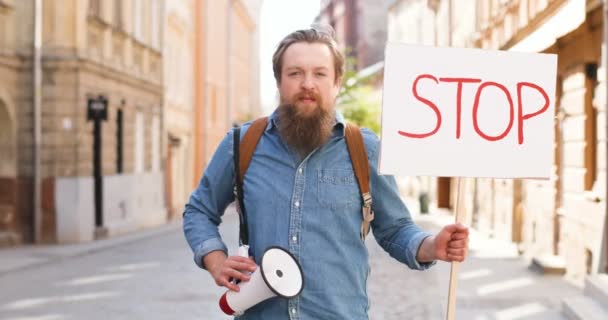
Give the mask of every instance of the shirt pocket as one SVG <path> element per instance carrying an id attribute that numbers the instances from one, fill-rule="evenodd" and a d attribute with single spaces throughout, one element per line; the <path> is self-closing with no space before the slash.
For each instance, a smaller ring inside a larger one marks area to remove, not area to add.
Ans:
<path id="1" fill-rule="evenodd" d="M 322 207 L 336 209 L 351 207 L 357 205 L 360 198 L 358 186 L 352 169 L 318 169 L 317 185 L 317 195 L 319 203 Z"/>

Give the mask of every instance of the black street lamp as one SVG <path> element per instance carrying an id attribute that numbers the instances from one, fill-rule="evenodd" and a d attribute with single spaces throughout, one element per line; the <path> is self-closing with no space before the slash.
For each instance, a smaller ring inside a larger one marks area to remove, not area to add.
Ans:
<path id="1" fill-rule="evenodd" d="M 87 103 L 87 120 L 94 122 L 93 164 L 95 215 L 95 237 L 105 236 L 106 232 L 103 228 L 103 178 L 101 158 L 102 150 L 102 131 L 101 122 L 107 120 L 108 99 L 101 95 L 101 96 L 88 98 Z"/>

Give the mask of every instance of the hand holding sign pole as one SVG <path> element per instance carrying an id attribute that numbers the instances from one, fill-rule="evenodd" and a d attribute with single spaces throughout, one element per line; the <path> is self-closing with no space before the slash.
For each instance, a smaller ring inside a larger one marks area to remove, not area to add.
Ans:
<path id="1" fill-rule="evenodd" d="M 382 136 L 379 169 L 381 174 L 396 174 L 416 176 L 456 177 L 458 181 L 456 207 L 456 222 L 464 222 L 464 177 L 509 178 L 526 178 L 549 179 L 552 168 L 557 55 L 537 54 L 457 48 L 439 48 L 389 44 L 386 49 L 382 117 Z M 453 319 L 455 314 L 456 291 L 459 263 L 452 262 L 448 303 L 447 319 Z"/>

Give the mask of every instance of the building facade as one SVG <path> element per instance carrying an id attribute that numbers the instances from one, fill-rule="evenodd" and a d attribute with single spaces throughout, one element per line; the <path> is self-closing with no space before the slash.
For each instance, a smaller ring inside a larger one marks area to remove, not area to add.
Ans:
<path id="1" fill-rule="evenodd" d="M 606 210 L 606 120 L 605 54 L 602 50 L 603 40 L 603 22 L 601 1 L 554 1 L 512 1 L 506 4 L 495 1 L 477 1 L 477 31 L 471 38 L 475 45 L 482 48 L 520 51 L 553 53 L 558 55 L 556 117 L 554 159 L 554 178 L 548 181 L 485 181 L 490 190 L 495 189 L 494 197 L 511 203 L 503 213 L 498 210 L 484 210 L 479 219 L 485 220 L 484 227 L 494 233 L 501 234 L 496 229 L 503 228 L 512 231 L 503 233 L 506 238 L 510 235 L 522 245 L 522 251 L 537 264 L 544 266 L 557 262 L 563 265 L 567 277 L 581 283 L 585 276 L 599 272 Z M 490 209 L 497 206 L 486 201 L 480 201 L 480 207 Z M 504 188 L 491 188 L 500 184 Z"/>
<path id="2" fill-rule="evenodd" d="M 534 264 L 546 271 L 564 272 L 567 278 L 581 285 L 586 275 L 602 272 L 601 261 L 605 249 L 606 189 L 606 102 L 605 66 L 606 56 L 603 38 L 602 1 L 554 0 L 543 1 L 521 0 L 504 1 L 498 0 L 403 0 L 393 2 L 389 10 L 389 41 L 439 46 L 472 47 L 494 50 L 552 53 L 558 55 L 556 114 L 553 173 L 551 180 L 493 179 L 465 179 L 465 201 L 466 221 L 476 229 L 497 238 L 515 242 L 519 245 L 520 252 Z M 450 208 L 454 206 L 457 188 L 452 178 L 440 178 L 429 181 L 430 189 L 438 207 Z"/>
<path id="3" fill-rule="evenodd" d="M 164 75 L 164 114 L 165 164 L 165 187 L 167 208 L 170 218 L 179 217 L 192 188 L 192 176 L 194 176 L 194 152 L 195 148 L 194 129 L 195 118 L 194 91 L 195 86 L 194 79 L 195 43 L 196 39 L 195 28 L 195 0 L 190 0 L 166 1 L 163 55 Z"/>
<path id="4" fill-rule="evenodd" d="M 241 1 L 237 0 L 201 0 L 195 2 L 196 39 L 195 50 L 195 115 L 194 130 L 195 134 L 194 161 L 194 173 L 191 179 L 193 186 L 197 185 L 202 174 L 215 149 L 226 133 L 234 125 L 255 118 L 261 114 L 259 87 L 259 31 L 258 24 L 261 4 L 260 0 Z"/>
<path id="5" fill-rule="evenodd" d="M 341 50 L 349 56 L 354 58 L 356 64 L 353 66 L 355 70 L 361 70 L 384 60 L 384 48 L 387 38 L 387 18 L 389 1 L 357 0 L 326 0 L 321 2 L 321 11 L 315 22 L 331 25 L 334 29 L 336 33 L 336 38 Z"/>
<path id="6" fill-rule="evenodd" d="M 164 223 L 166 215 L 163 193 L 162 136 L 162 20 L 163 1 L 77 0 L 42 0 L 42 33 L 41 140 L 38 146 L 34 145 L 34 95 L 33 84 L 34 0 L 4 1 L 0 3 L 0 120 L 3 132 L 2 136 L 3 162 L 0 183 L 1 233 L 12 242 L 30 242 L 37 238 L 43 242 L 68 243 L 93 240 L 96 236 L 114 235 Z M 35 237 L 33 193 L 34 158 L 35 146 L 41 156 L 41 233 Z M 100 97 L 107 102 L 107 116 L 97 124 L 90 118 L 89 105 Z"/>
<path id="7" fill-rule="evenodd" d="M 194 0 L 43 0 L 40 20 L 34 16 L 35 0 L 1 0 L 0 8 L 0 244 L 13 244 L 34 242 L 65 243 L 87 241 L 159 225 L 180 216 L 187 198 L 196 185 L 214 149 L 232 125 L 256 117 L 261 113 L 259 89 L 259 40 L 258 25 L 261 0 L 198 1 Z M 41 22 L 41 144 L 35 149 L 34 38 L 34 21 Z M 41 155 L 41 219 L 35 219 L 35 150 Z"/>
<path id="8" fill-rule="evenodd" d="M 165 187 L 167 208 L 171 218 L 180 217 L 191 192 L 196 186 L 213 152 L 228 129 L 233 125 L 258 116 L 261 112 L 259 97 L 259 44 L 258 24 L 261 1 L 226 1 L 181 0 L 166 2 L 165 13 L 164 61 L 165 151 Z"/>

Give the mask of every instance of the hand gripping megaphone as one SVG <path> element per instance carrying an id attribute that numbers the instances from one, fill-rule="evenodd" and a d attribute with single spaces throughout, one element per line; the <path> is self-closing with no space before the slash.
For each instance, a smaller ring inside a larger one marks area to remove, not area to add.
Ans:
<path id="1" fill-rule="evenodd" d="M 226 315 L 239 315 L 251 307 L 263 301 L 276 296 L 287 298 L 292 298 L 300 294 L 303 288 L 303 274 L 300 265 L 292 254 L 280 247 L 272 246 L 267 249 L 262 256 L 258 268 L 252 273 L 249 281 L 239 283 L 240 292 L 229 291 L 223 294 L 219 301 L 220 308 Z"/>

